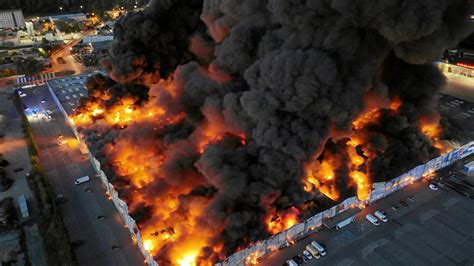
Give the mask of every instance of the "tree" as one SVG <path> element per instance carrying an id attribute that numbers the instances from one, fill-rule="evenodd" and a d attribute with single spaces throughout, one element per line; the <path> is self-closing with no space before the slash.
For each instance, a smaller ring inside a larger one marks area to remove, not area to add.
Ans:
<path id="1" fill-rule="evenodd" d="M 15 67 L 18 73 L 23 74 L 28 76 L 33 75 L 39 72 L 43 69 L 43 65 L 40 61 L 33 58 L 20 58 L 22 59 L 17 59 L 15 62 Z"/>
<path id="2" fill-rule="evenodd" d="M 4 168 L 2 167 L 0 167 L 0 191 L 3 191 L 1 192 L 8 190 L 11 186 L 13 182 L 13 180 L 8 177 L 6 172 Z"/>

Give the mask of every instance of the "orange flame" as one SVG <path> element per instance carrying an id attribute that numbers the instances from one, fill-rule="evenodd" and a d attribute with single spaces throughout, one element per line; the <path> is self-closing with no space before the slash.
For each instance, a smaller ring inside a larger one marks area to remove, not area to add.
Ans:
<path id="1" fill-rule="evenodd" d="M 337 159 L 329 154 L 325 154 L 324 160 L 320 163 L 316 160 L 311 161 L 310 163 L 305 166 L 306 181 L 313 185 L 319 191 L 334 201 L 338 200 L 339 196 L 340 196 L 335 184 L 335 169 L 338 167 L 339 163 Z M 305 191 L 312 191 L 311 186 L 307 184 L 305 187 Z"/>
<path id="2" fill-rule="evenodd" d="M 265 224 L 266 224 L 267 230 L 267 231 L 273 235 L 281 232 L 293 226 L 298 223 L 298 218 L 299 212 L 298 208 L 292 207 L 285 211 L 283 211 L 279 214 L 274 213 L 276 212 L 270 212 L 270 215 L 267 216 Z"/>
<path id="3" fill-rule="evenodd" d="M 253 265 L 257 265 L 259 261 L 260 255 L 261 257 L 261 252 L 257 250 L 257 251 L 254 252 L 248 255 L 245 259 L 245 265 L 248 266 Z"/>
<path id="4" fill-rule="evenodd" d="M 438 114 L 438 116 L 428 117 L 425 116 L 420 118 L 419 122 L 419 126 L 420 130 L 424 135 L 430 139 L 433 144 L 433 146 L 439 150 L 442 154 L 449 152 L 449 147 L 443 143 L 440 139 L 441 133 L 442 131 L 439 122 L 440 119 Z"/>

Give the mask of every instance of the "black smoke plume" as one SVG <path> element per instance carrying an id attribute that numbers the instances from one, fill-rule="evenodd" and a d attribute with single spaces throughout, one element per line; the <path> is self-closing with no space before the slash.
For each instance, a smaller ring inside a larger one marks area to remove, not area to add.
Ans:
<path id="1" fill-rule="evenodd" d="M 201 1 L 155 0 L 142 12 L 130 14 L 119 20 L 115 28 L 115 39 L 106 62 L 112 81 L 103 77 L 88 82 L 91 102 L 100 86 L 116 95 L 113 100 L 129 94 L 138 95 L 144 108 L 162 104 L 173 114 L 186 113 L 185 119 L 171 125 L 162 126 L 154 122 L 130 123 L 127 128 L 87 126 L 82 131 L 105 167 L 110 166 L 110 175 L 114 177 L 113 164 L 102 151 L 105 145 L 113 145 L 123 139 L 134 139 L 136 150 L 153 148 L 156 154 L 164 154 L 160 172 L 150 169 L 156 180 L 143 189 L 127 184 L 119 185 L 125 198 L 130 200 L 129 193 L 140 191 L 146 199 L 159 198 L 185 184 L 192 184 L 192 191 L 178 195 L 181 203 L 178 213 L 186 213 L 193 201 L 205 201 L 203 214 L 196 224 L 202 228 L 217 228 L 207 247 L 202 247 L 201 258 L 216 261 L 255 241 L 268 237 L 263 222 L 270 212 L 298 208 L 302 219 L 333 203 L 316 192 L 305 192 L 302 183 L 304 162 L 324 157 L 325 152 L 337 152 L 344 139 L 331 135 L 331 129 L 350 132 L 353 120 L 365 109 L 364 96 L 370 92 L 385 100 L 400 98 L 402 102 L 399 112 L 381 109 L 379 123 L 366 126 L 366 148 L 376 155 L 367 168 L 373 182 L 384 181 L 436 156 L 439 152 L 417 126 L 420 117 L 435 114 L 436 95 L 445 83 L 444 76 L 430 63 L 441 55 L 444 49 L 455 45 L 474 30 L 469 18 L 473 6 L 468 0 L 320 0 L 310 1 L 268 0 L 207 0 Z M 217 122 L 225 130 L 220 139 L 211 143 L 200 154 L 193 143 L 203 125 Z M 348 185 L 347 169 L 339 169 L 338 185 L 345 197 L 355 192 Z M 176 96 L 166 90 L 156 77 L 169 80 L 176 91 Z M 163 262 L 169 260 L 168 251 L 174 246 L 171 242 L 158 256 Z M 140 224 L 145 227 L 157 216 L 142 214 Z M 219 254 L 211 250 L 219 243 L 225 244 Z M 237 137 L 239 130 L 245 134 L 245 144 Z M 136 210 L 153 212 L 153 208 L 141 206 Z M 145 97 L 149 87 L 151 97 Z"/>

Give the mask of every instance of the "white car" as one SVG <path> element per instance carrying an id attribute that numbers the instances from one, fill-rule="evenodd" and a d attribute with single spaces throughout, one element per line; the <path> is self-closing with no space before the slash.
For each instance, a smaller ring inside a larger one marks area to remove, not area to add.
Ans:
<path id="1" fill-rule="evenodd" d="M 388 220 L 385 213 L 381 211 L 377 211 L 374 213 L 376 217 L 380 219 L 381 221 L 385 222 L 389 221 Z"/>
<path id="2" fill-rule="evenodd" d="M 429 187 L 430 189 L 434 191 L 437 191 L 438 189 L 438 188 L 435 184 L 431 183 L 430 182 Z"/>
<path id="3" fill-rule="evenodd" d="M 306 250 L 305 250 L 301 253 L 309 260 L 311 260 L 313 258 L 311 254 Z"/>
<path id="4" fill-rule="evenodd" d="M 376 217 L 371 214 L 367 214 L 366 217 L 367 220 L 372 223 L 372 224 L 377 226 L 381 224 L 380 223 L 377 219 Z"/>

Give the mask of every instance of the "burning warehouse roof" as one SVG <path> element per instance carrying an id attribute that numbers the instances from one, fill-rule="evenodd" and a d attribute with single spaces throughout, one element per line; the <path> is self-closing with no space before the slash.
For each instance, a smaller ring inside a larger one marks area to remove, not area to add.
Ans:
<path id="1" fill-rule="evenodd" d="M 445 83 L 444 77 L 430 62 L 470 33 L 473 29 L 469 19 L 471 7 L 466 0 L 389 0 L 385 1 L 321 0 L 307 1 L 164 0 L 152 1 L 145 10 L 122 17 L 115 25 L 115 38 L 104 64 L 110 77 L 96 76 L 88 80 L 89 99 L 84 99 L 72 120 L 103 165 L 139 224 L 145 246 L 162 264 L 209 265 L 254 242 L 290 227 L 311 214 L 332 204 L 322 193 L 336 202 L 353 195 L 364 201 L 369 195 L 372 182 L 387 180 L 443 152 L 442 131 L 436 110 L 436 95 Z"/>

